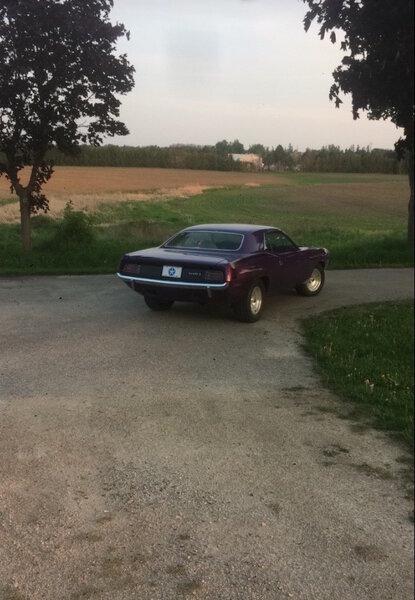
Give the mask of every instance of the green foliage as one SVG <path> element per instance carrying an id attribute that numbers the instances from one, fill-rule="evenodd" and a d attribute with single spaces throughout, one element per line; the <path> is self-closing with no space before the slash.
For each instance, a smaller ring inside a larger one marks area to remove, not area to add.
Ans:
<path id="1" fill-rule="evenodd" d="M 9 204 L 13 204 L 17 202 L 17 199 L 15 198 L 0 198 L 0 207 L 3 206 L 5 206 Z"/>
<path id="2" fill-rule="evenodd" d="M 414 353 L 413 346 L 413 329 L 414 323 L 412 302 L 369 305 L 338 310 L 305 320 L 303 324 L 309 350 L 317 360 L 320 371 L 330 386 L 345 398 L 356 402 L 356 416 L 361 414 L 373 419 L 380 428 L 390 431 L 407 442 L 412 446 L 414 433 L 414 416 L 413 395 L 414 391 L 413 368 Z"/>
<path id="3" fill-rule="evenodd" d="M 92 217 L 81 211 L 74 211 L 72 201 L 67 202 L 64 210 L 63 219 L 58 223 L 53 241 L 53 246 L 58 247 L 81 245 L 88 245 L 93 242 L 95 235 Z"/>
<path id="4" fill-rule="evenodd" d="M 252 145 L 248 148 L 248 153 L 251 153 L 256 154 L 262 157 L 264 157 L 267 151 L 267 149 L 261 144 L 257 143 Z"/>
<path id="5" fill-rule="evenodd" d="M 395 125 L 404 129 L 404 135 L 409 148 L 413 147 L 414 81 L 414 0 L 394 0 L 394 2 L 380 2 L 376 0 L 342 0 L 335 2 L 331 0 L 303 0 L 310 7 L 303 22 L 307 31 L 314 20 L 320 25 L 319 35 L 323 39 L 328 33 L 333 44 L 337 42 L 336 30 L 341 30 L 343 34 L 340 46 L 346 55 L 333 74 L 334 82 L 330 91 L 330 98 L 339 106 L 342 102 L 339 95 L 341 92 L 352 95 L 353 116 L 357 118 L 360 110 L 368 111 L 369 117 L 375 119 L 391 119 Z"/>
<path id="6" fill-rule="evenodd" d="M 4 151 L 6 160 L 5 172 L 29 163 L 38 165 L 48 148 L 57 147 L 64 153 L 73 153 L 80 142 L 101 143 L 103 135 L 122 135 L 128 132 L 125 125 L 117 120 L 121 101 L 114 94 L 125 94 L 133 88 L 133 69 L 124 56 L 116 56 L 114 52 L 117 39 L 128 34 L 123 24 L 112 25 L 108 19 L 113 0 L 72 0 L 68 2 L 39 2 L 35 0 L 16 0 L 0 3 L 0 114 L 3 126 L 0 132 L 0 151 Z M 87 115 L 88 127 L 80 128 L 76 122 Z"/>
<path id="7" fill-rule="evenodd" d="M 309 172 L 330 172 L 381 173 L 402 174 L 407 172 L 407 166 L 405 161 L 397 159 L 396 153 L 392 150 L 361 148 L 358 146 L 343 150 L 337 146 L 329 145 L 318 150 L 308 149 L 302 153 L 299 162 L 301 170 Z"/>
<path id="8" fill-rule="evenodd" d="M 80 166 L 146 167 L 195 169 L 225 171 L 241 171 L 250 167 L 231 158 L 232 144 L 224 140 L 214 146 L 176 145 L 165 147 L 152 146 L 138 147 L 107 145 L 100 147 L 83 145 L 76 156 L 68 156 L 56 150 L 50 151 L 48 157 L 56 165 Z M 254 144 L 248 151 L 262 156 L 265 170 L 297 170 L 309 172 L 380 173 L 398 174 L 407 172 L 405 162 L 398 160 L 393 150 L 374 149 L 354 147 L 344 150 L 337 146 L 331 145 L 318 150 L 308 149 L 302 153 L 294 151 L 291 146 L 284 148 L 280 145 L 275 148 L 265 148 L 260 144 Z"/>
<path id="9" fill-rule="evenodd" d="M 230 144 L 229 149 L 229 151 L 232 153 L 241 154 L 245 152 L 245 149 L 243 144 L 237 139 L 236 139 Z"/>

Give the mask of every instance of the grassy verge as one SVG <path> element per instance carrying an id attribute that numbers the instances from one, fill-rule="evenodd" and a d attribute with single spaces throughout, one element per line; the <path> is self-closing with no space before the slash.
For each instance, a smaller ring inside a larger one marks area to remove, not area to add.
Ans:
<path id="1" fill-rule="evenodd" d="M 356 409 L 353 416 L 367 418 L 378 427 L 391 433 L 404 441 L 413 448 L 414 435 L 413 374 L 414 349 L 413 326 L 413 302 L 375 304 L 337 310 L 305 320 L 303 324 L 306 338 L 306 348 L 316 358 L 319 371 L 330 387 L 341 396 L 355 402 Z"/>
<path id="2" fill-rule="evenodd" d="M 62 243 L 61 221 L 41 216 L 33 218 L 33 251 L 27 256 L 20 249 L 19 226 L 0 224 L 0 274 L 68 273 L 97 273 L 114 272 L 121 256 L 125 252 L 159 244 L 170 235 L 181 228 L 198 223 L 219 222 L 263 223 L 282 227 L 301 245 L 325 246 L 331 251 L 330 268 L 343 268 L 409 266 L 413 265 L 413 253 L 406 243 L 406 215 L 395 207 L 389 197 L 402 183 L 402 178 L 351 178 L 346 175 L 332 177 L 310 174 L 287 185 L 266 185 L 258 187 L 232 187 L 207 190 L 202 194 L 188 198 L 179 198 L 168 201 L 122 202 L 101 205 L 92 215 L 93 233 L 87 240 L 70 238 Z M 383 196 L 378 202 L 378 187 L 384 189 Z"/>

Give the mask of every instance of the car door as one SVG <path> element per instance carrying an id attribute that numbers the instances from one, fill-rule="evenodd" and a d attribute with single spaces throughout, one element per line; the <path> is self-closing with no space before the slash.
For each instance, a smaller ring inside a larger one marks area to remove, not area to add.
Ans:
<path id="1" fill-rule="evenodd" d="M 282 232 L 278 230 L 270 230 L 265 233 L 265 249 L 268 259 L 270 282 L 270 292 L 275 291 L 291 289 L 300 282 L 306 279 L 306 268 L 301 250 L 291 239 Z"/>

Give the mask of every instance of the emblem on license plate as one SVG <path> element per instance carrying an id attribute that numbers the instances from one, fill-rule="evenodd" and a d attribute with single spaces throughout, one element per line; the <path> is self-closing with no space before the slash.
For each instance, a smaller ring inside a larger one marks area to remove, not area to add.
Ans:
<path id="1" fill-rule="evenodd" d="M 162 276 L 166 277 L 175 278 L 180 278 L 182 273 L 182 267 L 172 266 L 170 266 L 166 265 L 168 266 L 163 266 L 162 272 Z"/>

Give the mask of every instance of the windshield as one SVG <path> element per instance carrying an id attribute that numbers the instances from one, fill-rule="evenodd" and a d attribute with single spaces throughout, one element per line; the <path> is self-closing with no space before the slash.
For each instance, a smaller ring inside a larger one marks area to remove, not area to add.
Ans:
<path id="1" fill-rule="evenodd" d="M 210 249 L 235 251 L 241 247 L 243 239 L 243 234 L 209 231 L 185 231 L 180 233 L 164 244 L 164 247 Z"/>

